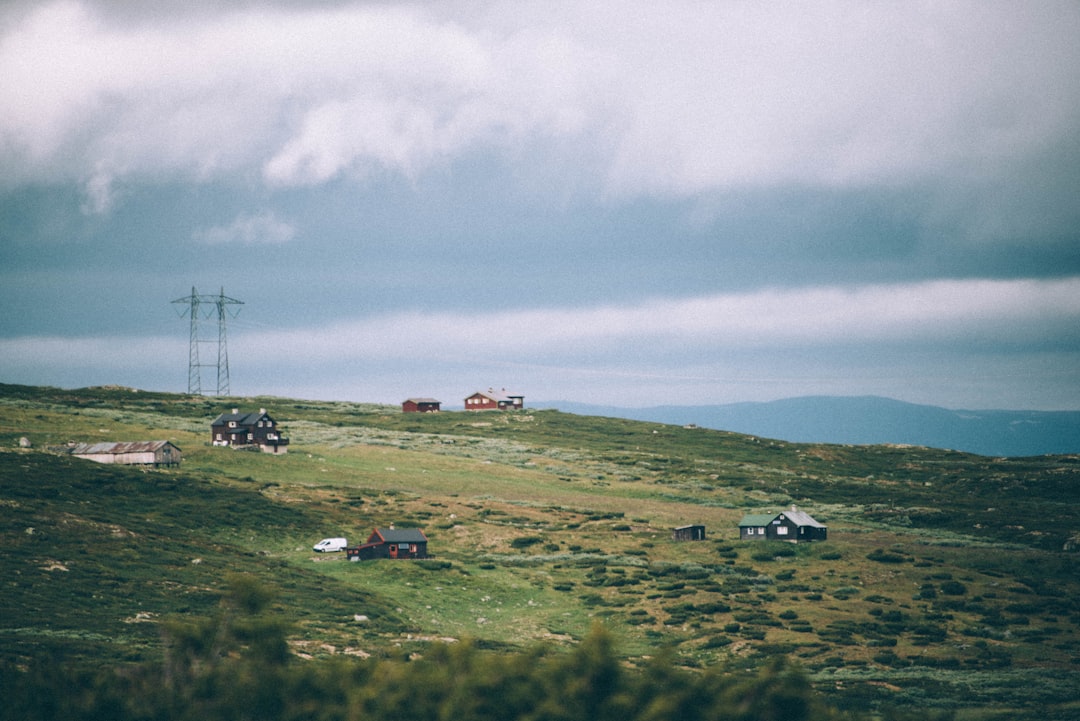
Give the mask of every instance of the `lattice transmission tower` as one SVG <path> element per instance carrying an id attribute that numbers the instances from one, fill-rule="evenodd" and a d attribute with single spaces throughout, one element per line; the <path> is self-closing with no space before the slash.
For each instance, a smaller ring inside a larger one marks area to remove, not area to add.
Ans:
<path id="1" fill-rule="evenodd" d="M 229 371 L 226 332 L 226 318 L 230 315 L 235 318 L 239 311 L 239 307 L 233 312 L 228 306 L 243 305 L 242 301 L 226 297 L 222 288 L 219 295 L 199 294 L 193 286 L 191 295 L 171 301 L 185 306 L 179 312 L 181 316 L 188 315 L 190 319 L 189 365 L 188 372 L 188 393 L 199 395 L 203 394 L 201 376 L 201 368 L 216 368 L 216 396 L 230 396 Z M 217 339 L 200 334 L 200 319 L 208 320 L 217 315 Z M 216 344 L 216 363 L 201 363 L 200 345 Z"/>

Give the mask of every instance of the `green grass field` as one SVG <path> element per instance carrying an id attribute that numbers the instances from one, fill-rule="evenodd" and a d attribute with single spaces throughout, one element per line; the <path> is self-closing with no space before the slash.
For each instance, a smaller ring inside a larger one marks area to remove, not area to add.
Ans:
<path id="1" fill-rule="evenodd" d="M 783 655 L 805 668 L 816 687 L 841 707 L 935 709 L 966 719 L 1075 718 L 1080 712 L 1080 577 L 1076 500 L 1080 486 L 1080 457 L 995 459 L 933 449 L 792 444 L 722 432 L 540 411 L 416 415 L 372 405 L 266 398 L 221 400 L 111 388 L 72 391 L 0 385 L 0 571 L 0 659 L 14 669 L 44 657 L 123 664 L 160 656 L 162 620 L 211 615 L 231 574 L 249 574 L 276 590 L 275 610 L 291 622 L 290 649 L 301 658 L 421 656 L 433 642 L 469 639 L 480 648 L 573 647 L 600 621 L 628 663 L 637 665 L 666 649 L 686 668 L 742 670 Z M 310 546 L 322 537 L 342 535 L 361 543 L 375 526 L 423 527 L 433 560 L 347 563 L 342 554 L 315 555 Z M 210 447 L 209 420 L 232 407 L 267 408 L 291 438 L 288 455 L 276 456 Z M 90 463 L 45 450 L 68 442 L 168 439 L 184 450 L 181 469 L 151 471 Z M 829 525 L 829 541 L 799 545 L 738 541 L 737 521 L 745 513 L 779 511 L 795 503 Z M 672 527 L 705 523 L 708 541 L 674 543 Z"/>

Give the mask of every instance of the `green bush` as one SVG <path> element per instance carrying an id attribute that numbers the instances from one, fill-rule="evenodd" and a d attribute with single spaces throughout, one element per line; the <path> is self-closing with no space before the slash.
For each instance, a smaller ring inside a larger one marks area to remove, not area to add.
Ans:
<path id="1" fill-rule="evenodd" d="M 961 582 L 952 580 L 948 580 L 940 584 L 940 590 L 944 595 L 958 596 L 966 594 L 967 590 L 966 586 Z"/>

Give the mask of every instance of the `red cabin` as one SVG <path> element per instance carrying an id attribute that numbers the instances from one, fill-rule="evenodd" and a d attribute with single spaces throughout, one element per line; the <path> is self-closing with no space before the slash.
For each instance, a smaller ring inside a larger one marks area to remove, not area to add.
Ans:
<path id="1" fill-rule="evenodd" d="M 418 412 L 422 413 L 439 412 L 441 407 L 441 401 L 431 398 L 411 398 L 406 400 L 402 404 L 402 412 Z"/>
<path id="2" fill-rule="evenodd" d="M 428 557 L 427 548 L 427 539 L 422 530 L 417 528 L 403 529 L 395 529 L 391 527 L 384 529 L 376 528 L 369 537 L 365 543 L 359 546 L 346 548 L 346 555 L 349 561 L 357 561 L 383 558 L 398 559 L 422 559 Z"/>
<path id="3" fill-rule="evenodd" d="M 504 389 L 497 391 L 489 388 L 486 392 L 478 391 L 465 398 L 465 410 L 470 411 L 497 410 L 515 410 L 523 408 L 524 402 L 524 395 L 509 393 Z"/>

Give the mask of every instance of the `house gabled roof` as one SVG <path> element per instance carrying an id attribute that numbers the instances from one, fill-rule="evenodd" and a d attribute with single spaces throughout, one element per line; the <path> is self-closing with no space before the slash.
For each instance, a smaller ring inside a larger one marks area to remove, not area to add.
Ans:
<path id="1" fill-rule="evenodd" d="M 237 412 L 221 414 L 211 422 L 211 426 L 218 425 L 223 425 L 230 422 L 234 422 L 242 426 L 253 426 L 259 421 L 270 416 L 264 409 L 258 412 L 244 413 Z"/>
<path id="2" fill-rule="evenodd" d="M 806 526 L 820 528 L 827 527 L 813 518 L 808 513 L 793 508 L 776 515 L 784 515 L 795 523 L 796 525 L 801 527 Z"/>
<path id="3" fill-rule="evenodd" d="M 374 534 L 381 538 L 383 542 L 392 543 L 416 543 L 425 542 L 428 540 L 420 528 L 397 529 L 389 528 L 376 528 Z"/>
<path id="4" fill-rule="evenodd" d="M 409 398 L 404 402 L 411 402 L 419 404 L 422 403 L 432 403 L 439 404 L 442 402 L 438 400 L 433 398 L 420 397 L 422 398 Z"/>
<path id="5" fill-rule="evenodd" d="M 477 391 L 466 397 L 469 398 L 479 395 L 496 402 L 509 402 L 515 399 L 524 399 L 524 394 L 509 392 L 505 388 L 498 391 L 490 388 L 486 391 Z"/>
<path id="6" fill-rule="evenodd" d="M 741 527 L 750 527 L 765 526 L 770 524 L 772 520 L 776 518 L 779 514 L 746 514 L 738 525 Z"/>
<path id="7" fill-rule="evenodd" d="M 167 445 L 171 445 L 179 450 L 173 443 L 164 440 L 152 441 L 116 442 L 102 442 L 91 444 L 83 443 L 70 447 L 70 453 L 77 455 L 83 455 L 113 453 L 139 453 L 158 450 Z"/>
<path id="8" fill-rule="evenodd" d="M 757 527 L 770 525 L 773 521 L 782 515 L 789 519 L 799 527 L 804 527 L 826 528 L 826 525 L 819 522 L 807 513 L 794 508 L 773 514 L 746 514 L 739 523 L 739 527 Z"/>

